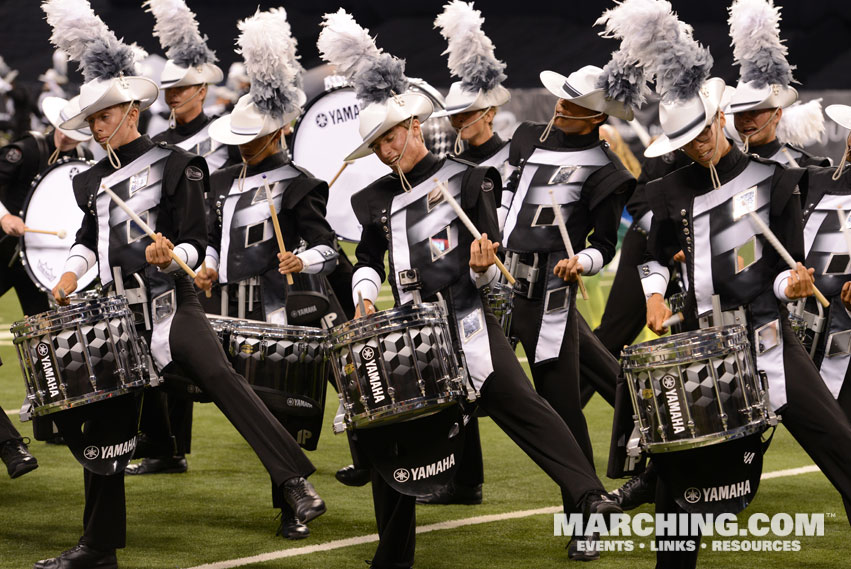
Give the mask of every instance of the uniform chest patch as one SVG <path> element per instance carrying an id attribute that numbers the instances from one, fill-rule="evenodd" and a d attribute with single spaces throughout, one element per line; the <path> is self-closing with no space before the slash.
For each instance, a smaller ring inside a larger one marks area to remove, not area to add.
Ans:
<path id="1" fill-rule="evenodd" d="M 20 161 L 22 157 L 22 153 L 20 149 L 14 147 L 9 149 L 6 153 L 5 158 L 7 162 L 12 163 L 16 163 Z"/>
<path id="2" fill-rule="evenodd" d="M 194 181 L 199 181 L 203 179 L 203 171 L 196 166 L 189 165 L 185 170 L 185 175 L 189 180 Z"/>

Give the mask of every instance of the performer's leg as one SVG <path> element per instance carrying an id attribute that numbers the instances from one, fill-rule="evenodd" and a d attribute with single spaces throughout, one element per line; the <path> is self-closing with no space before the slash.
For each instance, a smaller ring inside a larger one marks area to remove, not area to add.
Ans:
<path id="1" fill-rule="evenodd" d="M 410 569 L 414 562 L 416 534 L 416 506 L 414 497 L 401 494 L 388 485 L 376 470 L 372 468 L 372 489 L 375 515 L 379 537 L 379 543 L 372 560 L 371 569 Z"/>
<path id="2" fill-rule="evenodd" d="M 851 422 L 851 366 L 849 366 L 841 389 L 837 401 L 837 402 L 845 415 Z"/>
<path id="3" fill-rule="evenodd" d="M 700 549 L 701 534 L 698 530 L 695 535 L 665 536 L 656 536 L 657 560 L 656 569 L 694 569 L 697 564 L 697 560 Z M 656 514 L 681 514 L 685 511 L 677 505 L 670 491 L 661 476 L 656 487 Z"/>
<path id="4" fill-rule="evenodd" d="M 19 257 L 12 267 L 1 269 L 10 271 L 10 276 L 24 314 L 29 316 L 49 310 L 49 304 L 47 294 L 39 289 L 33 282 L 27 273 L 21 262 Z"/>
<path id="5" fill-rule="evenodd" d="M 192 426 L 194 402 L 190 399 L 186 397 L 181 397 L 174 394 L 167 394 L 167 401 L 170 424 L 175 438 L 177 453 L 178 456 L 183 456 L 191 453 Z"/>
<path id="6" fill-rule="evenodd" d="M 616 379 L 620 371 L 619 363 L 591 330 L 581 313 L 576 315 L 578 328 L 579 348 L 580 379 L 581 403 L 582 407 L 587 403 L 585 386 L 589 385 L 603 397 L 608 403 L 614 407 L 614 396 Z"/>
<path id="7" fill-rule="evenodd" d="M 0 406 L 0 445 L 8 441 L 19 441 L 23 439 L 20 434 L 14 426 L 9 417 Z"/>
<path id="8" fill-rule="evenodd" d="M 84 468 L 85 506 L 83 519 L 84 533 L 79 542 L 99 551 L 108 551 L 125 547 L 126 537 L 126 513 L 124 479 L 124 471 L 110 476 L 96 475 Z"/>
<path id="9" fill-rule="evenodd" d="M 1 407 L 0 409 L 0 458 L 6 466 L 8 475 L 12 478 L 16 478 L 33 470 L 38 467 L 38 463 L 35 457 L 29 453 L 27 446 L 20 434 L 15 428 L 11 421 Z"/>

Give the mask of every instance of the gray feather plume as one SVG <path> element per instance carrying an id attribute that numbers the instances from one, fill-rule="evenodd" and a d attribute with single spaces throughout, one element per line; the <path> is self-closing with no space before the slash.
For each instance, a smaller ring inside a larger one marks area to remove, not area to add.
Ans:
<path id="1" fill-rule="evenodd" d="M 497 60 L 494 53 L 494 45 L 481 28 L 484 20 L 479 10 L 474 10 L 472 2 L 468 3 L 458 0 L 454 0 L 444 6 L 444 12 L 435 18 L 434 26 L 441 29 L 441 34 L 448 42 L 448 47 L 443 53 L 449 55 L 448 63 L 451 74 L 461 79 L 462 88 L 469 92 L 489 91 L 503 82 L 506 78 L 504 71 L 506 66 L 504 62 Z"/>
<path id="2" fill-rule="evenodd" d="M 822 99 L 818 98 L 805 103 L 798 102 L 784 109 L 776 131 L 777 138 L 782 142 L 801 147 L 805 147 L 820 141 L 825 131 L 825 121 L 821 104 Z"/>
<path id="3" fill-rule="evenodd" d="M 101 19 L 95 15 L 87 0 L 48 0 L 41 5 L 53 30 L 50 40 L 56 47 L 65 51 L 72 60 L 78 61 L 86 82 L 96 79 L 111 79 L 122 75 L 134 75 L 135 58 L 133 50 L 117 38 Z"/>
<path id="4" fill-rule="evenodd" d="M 607 98 L 617 100 L 632 108 L 640 108 L 645 102 L 650 90 L 644 68 L 637 65 L 634 61 L 630 61 L 629 56 L 620 49 L 613 53 L 610 61 L 604 66 L 603 71 L 597 82 L 597 87 L 603 89 Z"/>
<path id="5" fill-rule="evenodd" d="M 346 77 L 354 86 L 358 99 L 365 105 L 372 103 L 382 103 L 394 95 L 403 93 L 407 88 L 408 81 L 404 74 L 405 62 L 379 49 L 367 30 L 361 27 L 342 7 L 338 12 L 324 15 L 320 34 L 317 43 L 320 54 L 325 61 L 335 66 L 340 74 Z"/>
<path id="6" fill-rule="evenodd" d="M 299 108 L 301 74 L 303 69 L 296 59 L 295 50 L 295 41 L 290 34 L 290 28 L 286 18 L 286 11 L 282 8 L 273 8 L 265 12 L 258 11 L 255 15 L 240 22 L 238 26 L 241 33 L 237 42 L 239 47 L 236 51 L 244 57 L 246 71 L 250 79 L 250 95 L 255 105 L 265 113 L 278 118 L 295 111 Z"/>
<path id="7" fill-rule="evenodd" d="M 691 27 L 678 19 L 667 0 L 625 0 L 621 4 L 605 12 L 595 23 L 605 25 L 605 31 L 600 35 L 621 39 L 622 60 L 632 62 L 645 68 L 648 78 L 655 78 L 656 90 L 665 102 L 690 99 L 697 94 L 701 86 L 709 76 L 713 61 L 708 49 L 700 45 L 693 37 L 693 31 Z"/>
<path id="8" fill-rule="evenodd" d="M 168 58 L 174 61 L 177 65 L 186 68 L 217 61 L 215 54 L 206 44 L 208 38 L 200 34 L 195 14 L 189 9 L 184 0 L 149 0 L 144 4 L 155 17 L 154 35 L 159 38 L 160 43 Z"/>
<path id="9" fill-rule="evenodd" d="M 793 81 L 792 68 L 786 58 L 788 51 L 779 36 L 780 8 L 775 6 L 772 0 L 735 0 L 729 10 L 730 35 L 732 40 L 734 59 L 740 66 L 740 77 L 742 82 L 754 82 L 756 87 L 761 88 L 771 84 L 789 85 Z"/>

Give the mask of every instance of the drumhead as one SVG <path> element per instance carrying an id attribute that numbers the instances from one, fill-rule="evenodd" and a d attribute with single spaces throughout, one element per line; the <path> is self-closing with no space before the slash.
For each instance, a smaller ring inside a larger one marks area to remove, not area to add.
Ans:
<path id="1" fill-rule="evenodd" d="M 22 239 L 21 259 L 27 272 L 35 284 L 43 291 L 50 292 L 59 281 L 69 251 L 74 242 L 76 233 L 81 226 L 84 214 L 77 204 L 73 193 L 72 180 L 75 175 L 90 168 L 92 164 L 76 158 L 66 157 L 57 162 L 33 180 L 21 216 L 26 226 L 31 228 L 55 231 L 63 230 L 67 233 L 64 239 L 51 235 L 27 232 Z M 78 280 L 78 290 L 82 290 L 93 282 L 97 275 L 96 265 Z"/>

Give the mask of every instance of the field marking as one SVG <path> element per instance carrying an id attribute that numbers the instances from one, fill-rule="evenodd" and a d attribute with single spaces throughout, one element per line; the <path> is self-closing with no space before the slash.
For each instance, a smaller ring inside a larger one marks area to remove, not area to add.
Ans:
<path id="1" fill-rule="evenodd" d="M 377 542 L 379 538 L 376 533 L 362 536 L 332 541 L 320 544 L 277 551 L 236 559 L 217 562 L 192 567 L 188 569 L 230 569 L 256 563 L 260 563 L 343 548 L 358 545 Z M 543 508 L 517 511 L 452 520 L 417 527 L 416 533 L 420 534 L 462 527 L 547 514 L 553 514 L 563 511 L 562 505 Z M 814 465 L 762 473 L 761 480 L 793 476 L 821 471 Z"/>

